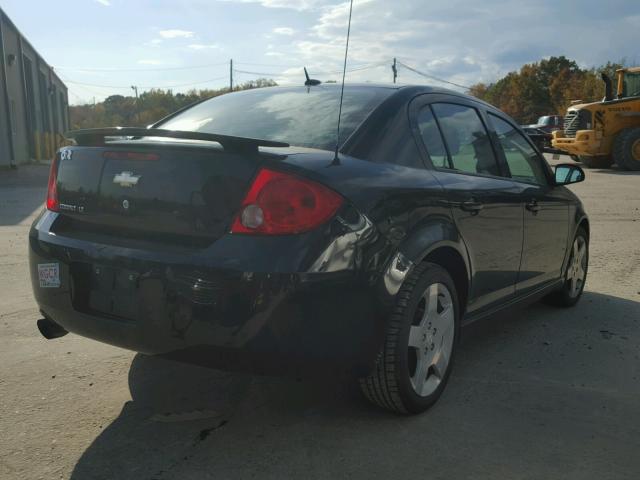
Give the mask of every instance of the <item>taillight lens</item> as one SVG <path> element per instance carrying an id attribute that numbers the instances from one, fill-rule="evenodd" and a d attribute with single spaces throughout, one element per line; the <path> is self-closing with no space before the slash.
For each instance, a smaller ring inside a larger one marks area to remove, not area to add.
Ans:
<path id="1" fill-rule="evenodd" d="M 51 164 L 48 182 L 48 186 L 46 203 L 46 207 L 48 210 L 56 212 L 59 211 L 59 205 L 57 189 L 58 160 L 59 157 L 57 153 Z"/>
<path id="2" fill-rule="evenodd" d="M 302 233 L 313 229 L 321 225 L 331 218 L 343 203 L 343 199 L 340 195 L 318 183 L 289 174 L 266 169 L 261 169 L 256 177 L 242 204 L 240 212 L 234 220 L 231 231 L 233 233 L 278 235 Z"/>

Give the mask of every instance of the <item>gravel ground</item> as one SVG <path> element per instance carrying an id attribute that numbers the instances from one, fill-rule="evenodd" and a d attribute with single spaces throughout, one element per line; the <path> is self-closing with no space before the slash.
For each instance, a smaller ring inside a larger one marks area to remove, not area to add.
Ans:
<path id="1" fill-rule="evenodd" d="M 583 299 L 576 308 L 564 311 L 537 304 L 507 319 L 485 322 L 465 338 L 449 386 L 439 403 L 426 414 L 411 419 L 388 414 L 367 405 L 346 382 L 325 383 L 230 374 L 149 358 L 72 335 L 46 342 L 36 330 L 37 309 L 31 295 L 27 263 L 27 231 L 44 198 L 47 168 L 35 166 L 0 172 L 0 378 L 0 479 L 74 479 L 337 478 L 572 479 L 640 479 L 640 222 L 640 174 L 615 171 L 588 170 L 587 181 L 573 187 L 585 203 L 592 222 L 590 274 Z"/>

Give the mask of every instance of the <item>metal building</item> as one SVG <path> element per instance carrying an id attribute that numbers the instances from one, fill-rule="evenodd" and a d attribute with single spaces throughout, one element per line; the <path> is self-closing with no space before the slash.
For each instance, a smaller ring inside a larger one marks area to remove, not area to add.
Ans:
<path id="1" fill-rule="evenodd" d="M 32 46 L 24 37 L 0 7 L 0 55 L 2 59 L 0 63 L 0 166 L 14 166 L 33 160 L 51 158 L 57 147 L 62 144 L 62 133 L 69 128 L 68 95 L 67 88 Z"/>

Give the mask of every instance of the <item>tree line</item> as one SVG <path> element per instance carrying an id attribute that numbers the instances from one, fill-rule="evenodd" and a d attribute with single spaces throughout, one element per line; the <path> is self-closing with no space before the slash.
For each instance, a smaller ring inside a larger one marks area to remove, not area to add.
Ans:
<path id="1" fill-rule="evenodd" d="M 101 102 L 94 104 L 78 105 L 69 107 L 71 129 L 94 128 L 112 126 L 124 126 L 145 127 L 182 108 L 201 100 L 215 97 L 229 92 L 229 87 L 220 89 L 213 89 L 191 90 L 185 93 L 175 93 L 171 90 L 154 89 L 141 93 L 138 98 L 133 96 L 113 95 L 106 98 Z M 235 91 L 252 89 L 278 85 L 275 81 L 263 78 L 241 84 L 233 89 Z"/>
<path id="2" fill-rule="evenodd" d="M 604 85 L 600 76 L 604 72 L 614 79 L 616 69 L 624 67 L 625 62 L 609 62 L 599 67 L 582 68 L 574 61 L 560 55 L 525 65 L 518 71 L 511 72 L 492 84 L 479 83 L 471 86 L 468 93 L 499 108 L 522 124 L 534 124 L 539 116 L 554 114 L 563 115 L 572 102 L 578 100 L 589 102 L 601 100 L 604 95 Z M 210 98 L 230 92 L 228 88 L 216 89 L 192 90 L 185 93 L 175 93 L 171 90 L 153 89 L 143 93 L 137 98 L 132 96 L 114 95 L 97 104 L 70 106 L 70 121 L 72 129 L 112 126 L 146 126 L 181 108 L 203 99 Z M 272 80 L 263 78 L 240 85 L 235 89 L 242 90 L 278 85 Z"/>
<path id="3" fill-rule="evenodd" d="M 583 69 L 574 61 L 563 56 L 559 56 L 524 65 L 517 71 L 511 72 L 493 84 L 478 83 L 470 87 L 469 93 L 499 108 L 522 124 L 532 124 L 542 115 L 564 114 L 573 101 L 592 102 L 601 100 L 604 96 L 604 84 L 601 79 L 601 74 L 606 72 L 615 82 L 615 71 L 624 66 L 625 62 L 609 62 L 599 67 Z"/>

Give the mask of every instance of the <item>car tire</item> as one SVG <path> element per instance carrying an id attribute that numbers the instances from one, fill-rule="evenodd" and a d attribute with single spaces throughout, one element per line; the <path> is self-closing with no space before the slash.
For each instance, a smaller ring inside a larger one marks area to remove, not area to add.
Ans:
<path id="1" fill-rule="evenodd" d="M 640 171 L 640 128 L 629 128 L 621 131 L 615 139 L 613 147 L 613 154 L 617 164 L 621 168 L 634 171 Z"/>
<path id="2" fill-rule="evenodd" d="M 457 292 L 453 280 L 446 270 L 434 263 L 424 262 L 417 266 L 405 281 L 397 296 L 396 304 L 389 320 L 382 349 L 378 356 L 376 364 L 369 375 L 359 380 L 361 389 L 367 399 L 377 406 L 402 414 L 417 414 L 426 410 L 437 401 L 446 386 L 452 367 L 459 335 L 460 311 Z"/>
<path id="3" fill-rule="evenodd" d="M 589 238 L 585 229 L 581 227 L 579 227 L 572 243 L 570 255 L 563 277 L 563 283 L 562 288 L 552 293 L 545 299 L 547 303 L 557 306 L 569 308 L 573 306 L 578 302 L 582 295 L 587 278 L 589 254 Z"/>
<path id="4" fill-rule="evenodd" d="M 608 156 L 580 156 L 580 162 L 588 168 L 610 168 L 613 163 L 612 157 Z"/>
<path id="5" fill-rule="evenodd" d="M 571 154 L 570 156 L 571 160 L 575 161 L 576 162 L 581 162 L 581 157 L 577 155 Z"/>

